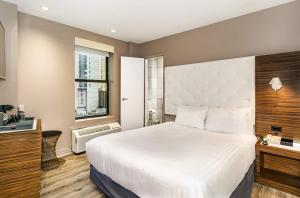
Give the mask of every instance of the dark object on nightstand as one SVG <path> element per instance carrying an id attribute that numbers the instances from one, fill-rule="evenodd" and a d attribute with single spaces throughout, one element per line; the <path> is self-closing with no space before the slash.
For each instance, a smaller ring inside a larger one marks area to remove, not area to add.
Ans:
<path id="1" fill-rule="evenodd" d="M 62 132 L 54 130 L 55 131 L 43 131 L 42 134 L 42 170 L 47 171 L 47 170 L 51 170 L 57 168 L 62 164 L 64 163 L 64 160 L 59 158 L 57 158 L 56 151 L 56 147 L 57 141 Z"/>
<path id="2" fill-rule="evenodd" d="M 268 142 L 266 138 L 265 140 L 263 136 L 260 136 L 258 139 L 259 142 L 261 142 L 261 144 L 266 145 L 268 145 Z"/>
<path id="3" fill-rule="evenodd" d="M 281 138 L 281 140 L 280 144 L 282 145 L 289 146 L 293 147 L 293 140 L 284 138 Z M 300 167 L 300 164 L 299 165 Z"/>
<path id="4" fill-rule="evenodd" d="M 295 195 L 300 196 L 300 152 L 298 151 L 287 149 L 270 146 L 262 145 L 259 141 L 256 145 L 256 182 L 261 184 L 275 188 Z"/>
<path id="5" fill-rule="evenodd" d="M 263 140 L 261 141 L 263 145 L 268 145 L 268 144 L 267 140 Z"/>

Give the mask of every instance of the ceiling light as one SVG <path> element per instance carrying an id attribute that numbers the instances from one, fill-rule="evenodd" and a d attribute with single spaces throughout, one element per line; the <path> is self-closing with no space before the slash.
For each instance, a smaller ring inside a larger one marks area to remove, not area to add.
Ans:
<path id="1" fill-rule="evenodd" d="M 47 6 L 41 6 L 41 9 L 45 11 L 48 11 L 49 10 Z"/>
<path id="2" fill-rule="evenodd" d="M 115 33 L 116 31 L 116 29 L 112 29 L 111 32 Z"/>

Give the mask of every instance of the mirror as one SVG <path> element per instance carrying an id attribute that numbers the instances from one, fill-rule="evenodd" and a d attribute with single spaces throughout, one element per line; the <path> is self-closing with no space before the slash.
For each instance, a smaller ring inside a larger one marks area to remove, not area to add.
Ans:
<path id="1" fill-rule="evenodd" d="M 148 126 L 162 123 L 163 115 L 163 105 L 164 97 L 163 99 L 164 87 L 164 73 L 163 60 L 163 56 L 159 56 L 161 57 L 157 57 L 149 58 L 145 59 L 145 118 L 145 126 Z"/>
<path id="2" fill-rule="evenodd" d="M 5 79 L 6 68 L 5 51 L 5 30 L 3 25 L 0 20 L 0 79 Z"/>

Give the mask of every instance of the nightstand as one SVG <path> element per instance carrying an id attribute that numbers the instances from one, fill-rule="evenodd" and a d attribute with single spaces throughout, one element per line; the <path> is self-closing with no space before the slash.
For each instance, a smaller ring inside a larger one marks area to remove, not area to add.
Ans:
<path id="1" fill-rule="evenodd" d="M 265 145 L 262 145 L 259 140 L 256 145 L 256 182 L 267 186 L 299 196 L 300 196 L 300 152 L 292 150 Z"/>

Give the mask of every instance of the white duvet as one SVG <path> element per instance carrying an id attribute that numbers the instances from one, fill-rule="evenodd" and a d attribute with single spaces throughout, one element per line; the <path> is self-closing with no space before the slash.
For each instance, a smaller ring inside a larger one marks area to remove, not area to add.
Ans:
<path id="1" fill-rule="evenodd" d="M 170 122 L 159 125 L 127 131 L 96 138 L 88 142 L 86 146 L 86 151 L 88 160 L 98 171 L 107 176 L 130 191 L 143 198 L 153 197 L 172 198 L 180 197 L 185 198 L 191 197 L 204 198 L 216 198 L 229 197 L 242 180 L 255 158 L 255 147 L 256 139 L 254 135 L 237 135 L 204 131 L 194 128 L 186 127 Z"/>

